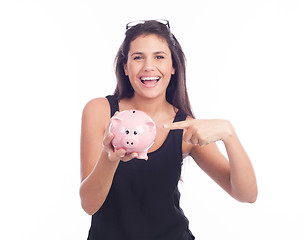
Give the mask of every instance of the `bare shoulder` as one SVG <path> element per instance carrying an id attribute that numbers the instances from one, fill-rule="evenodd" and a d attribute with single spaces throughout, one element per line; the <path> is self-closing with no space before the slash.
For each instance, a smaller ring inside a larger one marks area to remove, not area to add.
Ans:
<path id="1" fill-rule="evenodd" d="M 90 100 L 85 106 L 82 113 L 87 114 L 94 114 L 92 113 L 98 114 L 102 113 L 105 114 L 109 114 L 110 116 L 110 108 L 108 100 L 105 98 L 97 98 Z"/>
<path id="2" fill-rule="evenodd" d="M 90 100 L 85 106 L 83 110 L 82 119 L 82 133 L 81 135 L 83 140 L 87 139 L 90 142 L 94 140 L 96 140 L 100 142 L 103 138 L 104 132 L 109 122 L 111 115 L 110 111 L 110 106 L 108 100 L 105 98 L 95 98 L 97 99 Z"/>
<path id="3" fill-rule="evenodd" d="M 97 98 L 90 100 L 85 106 L 83 110 L 83 121 L 89 121 L 92 123 L 94 122 L 102 124 L 103 123 L 108 122 L 108 121 L 110 117 L 110 108 L 108 100 L 105 98 Z"/>
<path id="4" fill-rule="evenodd" d="M 104 137 L 104 133 L 109 122 L 110 116 L 110 107 L 107 98 L 97 98 L 90 101 L 85 105 L 82 116 L 81 137 L 81 180 L 85 179 L 90 173 L 94 167 L 96 163 L 101 152 L 102 141 Z"/>

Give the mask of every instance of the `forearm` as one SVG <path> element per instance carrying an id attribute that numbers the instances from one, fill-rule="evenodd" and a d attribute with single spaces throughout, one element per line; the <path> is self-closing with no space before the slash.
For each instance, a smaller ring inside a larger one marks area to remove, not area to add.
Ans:
<path id="1" fill-rule="evenodd" d="M 241 144 L 235 132 L 231 125 L 231 133 L 223 141 L 225 145 L 229 160 L 230 168 L 230 175 L 231 193 L 233 197 L 240 201 L 247 202 L 255 202 L 257 195 L 257 186 L 255 174 L 252 165 L 248 156 Z"/>
<path id="2" fill-rule="evenodd" d="M 80 190 L 81 203 L 83 208 L 88 214 L 93 215 L 103 204 L 109 192 L 113 179 L 114 175 L 120 161 L 108 161 L 108 157 L 106 152 L 102 152 L 100 157 L 97 162 L 95 167 L 89 176 L 81 183 Z"/>

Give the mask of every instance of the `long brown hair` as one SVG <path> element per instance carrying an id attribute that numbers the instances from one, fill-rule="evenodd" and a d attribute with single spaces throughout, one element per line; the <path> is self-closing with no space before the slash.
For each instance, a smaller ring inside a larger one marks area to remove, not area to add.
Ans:
<path id="1" fill-rule="evenodd" d="M 166 91 L 166 99 L 168 102 L 188 115 L 194 117 L 189 100 L 186 85 L 186 60 L 182 49 L 179 43 L 175 37 L 171 32 L 170 28 L 164 24 L 154 20 L 149 20 L 134 26 L 128 29 L 125 34 L 125 38 L 115 58 L 115 70 L 117 81 L 117 85 L 114 93 L 114 97 L 119 100 L 125 98 L 131 98 L 134 94 L 134 90 L 131 85 L 128 76 L 125 75 L 124 66 L 127 62 L 128 58 L 128 54 L 130 47 L 130 43 L 139 36 L 144 35 L 154 34 L 167 41 L 167 43 L 171 52 L 173 66 L 175 70 L 175 74 L 171 76 L 171 79 Z"/>

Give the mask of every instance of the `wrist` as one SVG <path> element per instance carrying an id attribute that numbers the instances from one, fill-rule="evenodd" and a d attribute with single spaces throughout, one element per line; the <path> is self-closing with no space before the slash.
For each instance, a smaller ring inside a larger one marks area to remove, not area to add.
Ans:
<path id="1" fill-rule="evenodd" d="M 105 149 L 103 149 L 101 153 L 100 158 L 101 159 L 105 162 L 111 163 L 115 163 L 116 161 L 112 155 L 112 158 L 110 152 L 109 152 Z"/>
<path id="2" fill-rule="evenodd" d="M 223 124 L 224 128 L 223 133 L 223 137 L 221 139 L 225 144 L 231 140 L 235 136 L 235 132 L 233 127 L 231 123 L 227 120 L 223 120 Z"/>

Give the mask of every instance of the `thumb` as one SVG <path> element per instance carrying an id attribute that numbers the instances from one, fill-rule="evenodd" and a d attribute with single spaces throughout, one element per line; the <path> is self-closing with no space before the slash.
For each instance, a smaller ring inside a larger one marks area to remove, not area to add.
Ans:
<path id="1" fill-rule="evenodd" d="M 114 136 L 114 134 L 110 132 L 104 137 L 103 143 L 105 146 L 109 146 L 110 145 L 112 140 L 113 140 Z"/>

